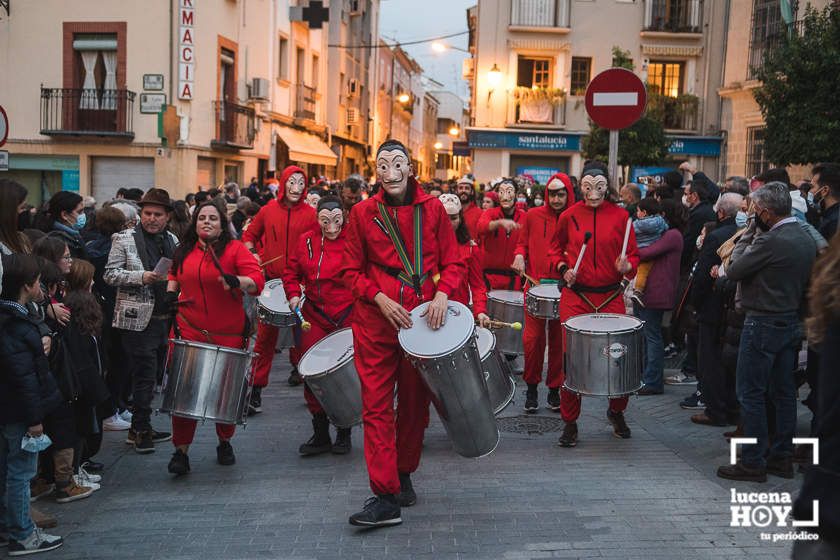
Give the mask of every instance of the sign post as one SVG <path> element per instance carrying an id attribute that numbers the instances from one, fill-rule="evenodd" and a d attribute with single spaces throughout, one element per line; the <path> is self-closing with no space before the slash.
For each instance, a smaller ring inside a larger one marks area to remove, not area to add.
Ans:
<path id="1" fill-rule="evenodd" d="M 608 170 L 613 182 L 613 187 L 617 189 L 617 174 L 618 142 L 619 130 L 630 126 L 636 122 L 644 112 L 646 104 L 646 88 L 642 80 L 631 71 L 623 68 L 612 68 L 598 74 L 588 85 L 585 96 L 585 104 L 588 115 L 597 125 L 609 130 Z"/>

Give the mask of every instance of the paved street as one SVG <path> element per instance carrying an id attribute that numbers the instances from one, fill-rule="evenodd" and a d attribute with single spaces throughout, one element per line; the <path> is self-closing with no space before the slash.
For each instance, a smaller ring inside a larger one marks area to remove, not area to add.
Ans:
<path id="1" fill-rule="evenodd" d="M 162 444 L 153 456 L 139 456 L 122 443 L 125 433 L 107 433 L 100 459 L 106 463 L 102 490 L 87 500 L 61 506 L 43 499 L 38 505 L 58 516 L 66 545 L 48 557 L 55 559 L 282 559 L 431 558 L 519 559 L 532 558 L 671 559 L 788 558 L 789 546 L 759 541 L 759 529 L 729 528 L 729 483 L 714 477 L 715 467 L 729 459 L 722 428 L 694 426 L 676 403 L 690 388 L 668 387 L 664 396 L 632 399 L 627 418 L 634 432 L 631 441 L 614 439 L 604 416 L 605 400 L 584 399 L 579 446 L 564 450 L 555 445 L 562 422 L 548 410 L 524 420 L 520 416 L 524 387 L 519 383 L 516 402 L 505 411 L 501 444 L 490 457 L 468 461 L 453 453 L 436 415 L 427 433 L 423 461 L 414 479 L 419 498 L 417 505 L 403 510 L 403 526 L 361 533 L 347 524 L 347 516 L 359 509 L 369 492 L 361 447 L 361 430 L 354 433 L 354 451 L 349 455 L 300 459 L 295 450 L 311 431 L 301 389 L 286 387 L 287 364 L 273 371 L 274 384 L 264 394 L 264 411 L 233 439 L 238 461 L 235 467 L 221 467 L 215 463 L 215 435 L 211 425 L 200 426 L 197 440 L 190 453 L 193 474 L 176 480 L 165 472 L 172 444 Z M 802 482 L 799 474 L 793 482 L 771 477 L 766 485 L 738 484 L 741 490 L 795 491 Z M 165 428 L 167 416 L 153 420 L 158 428 Z M 800 409 L 800 425 L 805 426 L 806 414 Z"/>

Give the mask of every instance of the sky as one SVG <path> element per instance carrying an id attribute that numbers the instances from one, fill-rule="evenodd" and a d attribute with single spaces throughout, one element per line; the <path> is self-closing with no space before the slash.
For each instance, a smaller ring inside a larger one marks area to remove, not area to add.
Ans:
<path id="1" fill-rule="evenodd" d="M 478 0 L 381 0 L 380 27 L 379 32 L 381 37 L 390 43 L 395 41 L 405 42 L 467 31 L 466 9 L 476 4 Z M 433 52 L 429 43 L 402 47 L 424 68 L 424 74 L 444 84 L 444 89 L 453 91 L 464 98 L 468 95 L 466 82 L 461 78 L 462 61 L 469 54 L 455 50 L 449 50 L 442 54 Z M 467 50 L 468 36 L 464 35 L 444 40 L 445 43 Z"/>

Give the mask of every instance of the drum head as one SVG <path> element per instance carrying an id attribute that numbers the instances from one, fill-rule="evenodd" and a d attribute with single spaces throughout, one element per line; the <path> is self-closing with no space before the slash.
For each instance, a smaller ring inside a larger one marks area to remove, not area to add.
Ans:
<path id="1" fill-rule="evenodd" d="M 533 286 L 529 289 L 528 293 L 540 298 L 553 299 L 560 299 L 560 292 L 557 284 L 541 284 L 539 285 Z"/>
<path id="2" fill-rule="evenodd" d="M 495 335 L 489 330 L 482 327 L 476 327 L 477 343 L 480 359 L 482 360 L 495 348 Z"/>
<path id="3" fill-rule="evenodd" d="M 473 335 L 475 327 L 472 312 L 465 305 L 450 300 L 444 325 L 436 331 L 432 330 L 427 324 L 426 317 L 420 315 L 428 308 L 429 302 L 424 303 L 413 309 L 410 313 L 413 325 L 410 329 L 399 329 L 398 340 L 401 347 L 408 353 L 414 356 L 428 358 L 445 355 L 461 347 Z"/>
<path id="4" fill-rule="evenodd" d="M 609 333 L 627 331 L 631 331 L 641 327 L 643 323 L 638 318 L 629 315 L 615 314 L 585 314 L 570 318 L 565 323 L 566 328 L 578 331 L 597 333 Z"/>
<path id="5" fill-rule="evenodd" d="M 524 305 L 524 295 L 522 291 L 502 290 L 492 290 L 487 293 L 487 298 L 517 305 Z"/>
<path id="6" fill-rule="evenodd" d="M 351 328 L 345 328 L 327 335 L 308 350 L 301 359 L 298 365 L 299 374 L 304 377 L 322 374 L 346 363 L 353 358 L 353 337 Z"/>
<path id="7" fill-rule="evenodd" d="M 281 279 L 273 279 L 266 282 L 265 286 L 258 299 L 260 305 L 273 312 L 286 313 L 292 313 L 288 303 Z"/>

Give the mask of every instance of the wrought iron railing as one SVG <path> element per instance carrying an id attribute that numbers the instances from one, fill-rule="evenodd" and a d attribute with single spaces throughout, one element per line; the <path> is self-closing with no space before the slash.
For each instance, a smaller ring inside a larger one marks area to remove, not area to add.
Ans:
<path id="1" fill-rule="evenodd" d="M 562 28 L 569 27 L 569 12 L 570 4 L 569 0 L 512 0 L 511 7 L 510 25 L 517 27 L 558 27 Z"/>
<path id="2" fill-rule="evenodd" d="M 41 134 L 54 136 L 61 135 L 82 135 L 113 136 L 134 138 L 133 117 L 135 93 L 127 90 L 108 90 L 61 88 L 42 88 L 40 114 Z"/>
<path id="3" fill-rule="evenodd" d="M 663 128 L 667 130 L 692 131 L 698 131 L 700 110 L 700 100 L 696 95 L 686 94 L 675 97 L 667 96 L 648 91 L 647 110 L 648 114 L 654 118 L 661 120 Z"/>
<path id="4" fill-rule="evenodd" d="M 750 78 L 754 78 L 758 69 L 760 69 L 764 62 L 765 55 L 783 44 L 789 37 L 801 34 L 804 29 L 804 20 L 800 20 L 787 24 L 782 21 L 769 25 L 754 28 L 751 35 L 749 54 L 749 65 L 748 74 Z"/>
<path id="5" fill-rule="evenodd" d="M 648 0 L 645 16 L 645 30 L 681 33 L 699 33 L 701 24 L 701 11 L 700 0 Z"/>
<path id="6" fill-rule="evenodd" d="M 255 112 L 253 108 L 226 101 L 215 101 L 217 133 L 215 144 L 227 147 L 249 149 L 253 147 L 255 132 Z"/>
<path id="7" fill-rule="evenodd" d="M 542 128 L 563 127 L 566 123 L 566 97 L 552 103 L 546 100 L 524 100 L 511 97 L 509 101 L 508 123 L 519 126 L 531 126 Z"/>
<path id="8" fill-rule="evenodd" d="M 316 116 L 316 92 L 314 88 L 301 84 L 296 84 L 296 101 L 294 113 L 295 118 L 301 118 L 315 120 Z"/>

